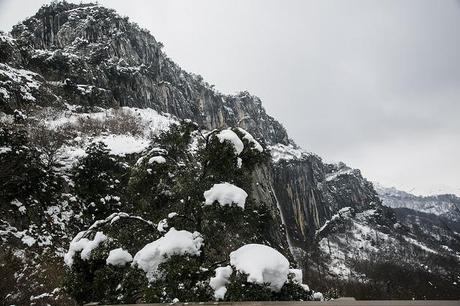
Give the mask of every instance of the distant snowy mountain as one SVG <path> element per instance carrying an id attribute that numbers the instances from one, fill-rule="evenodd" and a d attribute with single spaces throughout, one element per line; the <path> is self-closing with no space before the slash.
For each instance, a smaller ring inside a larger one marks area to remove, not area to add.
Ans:
<path id="1" fill-rule="evenodd" d="M 460 198 L 452 194 L 448 194 L 424 196 L 417 196 L 410 193 L 399 190 L 393 187 L 389 188 L 374 182 L 374 187 L 382 201 L 384 205 L 394 208 L 406 208 L 422 212 L 448 218 L 454 221 L 460 221 Z"/>

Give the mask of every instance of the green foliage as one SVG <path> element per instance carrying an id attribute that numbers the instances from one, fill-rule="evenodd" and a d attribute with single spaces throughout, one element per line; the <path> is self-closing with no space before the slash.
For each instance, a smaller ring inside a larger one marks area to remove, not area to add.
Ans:
<path id="1" fill-rule="evenodd" d="M 229 280 L 227 287 L 227 291 L 225 297 L 225 301 L 269 301 L 273 299 L 273 293 L 267 284 L 258 284 L 247 282 L 247 275 L 240 273 L 233 273 Z"/>
<path id="2" fill-rule="evenodd" d="M 103 218 L 114 212 L 119 211 L 121 205 L 120 200 L 126 185 L 127 170 L 125 165 L 117 161 L 114 157 L 110 156 L 104 143 L 100 142 L 91 144 L 86 151 L 87 155 L 78 162 L 74 169 L 75 192 L 86 204 L 87 211 L 86 212 L 87 216 L 90 220 Z"/>
<path id="3" fill-rule="evenodd" d="M 172 302 L 176 297 L 180 301 L 192 302 L 207 301 L 212 300 L 212 291 L 207 282 L 210 276 L 208 272 L 202 271 L 200 258 L 195 256 L 183 256 L 173 255 L 165 262 L 159 265 L 159 271 L 160 277 L 152 283 L 146 293 L 145 301 L 152 302 Z"/>
<path id="4" fill-rule="evenodd" d="M 23 202 L 35 203 L 39 202 L 43 205 L 50 205 L 56 200 L 60 182 L 51 166 L 44 162 L 41 151 L 30 142 L 28 133 L 25 129 L 16 127 L 0 126 L 0 147 L 4 147 L 5 151 L 0 154 L 0 193 L 0 202 L 8 202 L 17 199 Z"/>
<path id="5" fill-rule="evenodd" d="M 225 297 L 225 301 L 285 301 L 302 300 L 304 301 L 311 300 L 310 292 L 306 291 L 298 284 L 292 280 L 292 275 L 289 275 L 289 279 L 287 283 L 283 285 L 283 286 L 279 292 L 272 291 L 269 286 L 269 284 L 258 284 L 247 282 L 247 274 L 241 273 L 233 273 L 229 279 L 229 283 L 227 286 L 227 291 Z"/>
<path id="6" fill-rule="evenodd" d="M 103 303 L 135 303 L 139 295 L 140 290 L 146 287 L 148 283 L 144 272 L 132 267 L 128 264 L 124 266 L 119 266 L 107 265 L 106 261 L 110 248 L 107 244 L 92 251 L 90 260 L 81 260 L 79 252 L 74 257 L 74 262 L 71 269 L 66 275 L 64 286 L 66 291 L 75 298 L 77 302 L 82 304 L 94 301 L 99 301 Z"/>

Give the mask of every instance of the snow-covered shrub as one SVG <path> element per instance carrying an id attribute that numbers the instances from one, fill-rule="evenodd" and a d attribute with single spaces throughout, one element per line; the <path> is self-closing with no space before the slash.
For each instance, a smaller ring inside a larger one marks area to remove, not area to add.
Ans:
<path id="1" fill-rule="evenodd" d="M 45 163 L 42 157 L 42 153 L 30 140 L 29 135 L 25 129 L 21 127 L 2 125 L 0 127 L 0 186 L 0 201 L 3 203 L 8 203 L 16 199 L 22 202 L 27 202 L 32 203 L 36 201 L 42 205 L 49 205 L 58 199 L 56 193 L 58 192 L 60 181 L 51 165 Z"/>
<path id="2" fill-rule="evenodd" d="M 96 300 L 107 303 L 136 303 L 141 296 L 141 292 L 148 286 L 148 280 L 144 271 L 132 266 L 130 255 L 135 253 L 151 240 L 158 239 L 158 233 L 154 224 L 140 217 L 123 213 L 115 213 L 104 219 L 96 221 L 89 229 L 78 234 L 73 240 L 65 256 L 65 261 L 67 265 L 67 270 L 65 284 L 66 291 L 72 295 L 80 304 Z"/>
<path id="3" fill-rule="evenodd" d="M 276 250 L 268 246 L 257 244 L 247 244 L 230 253 L 230 261 L 231 269 L 234 273 L 225 273 L 225 278 L 217 283 L 220 286 L 212 286 L 215 290 L 215 297 L 231 301 L 236 300 L 242 301 L 247 300 L 306 300 L 310 299 L 310 294 L 304 287 L 299 279 L 299 273 L 289 268 L 289 262 L 286 257 Z M 216 278 L 217 276 L 220 271 L 216 270 Z M 220 278 L 222 279 L 222 273 L 219 273 Z M 214 284 L 216 285 L 214 277 Z"/>
<path id="4" fill-rule="evenodd" d="M 104 218 L 113 212 L 119 211 L 121 207 L 121 199 L 126 182 L 126 174 L 128 173 L 126 167 L 112 156 L 110 156 L 106 145 L 101 142 L 93 143 L 86 150 L 87 155 L 80 160 L 74 167 L 74 173 L 75 191 L 79 198 L 84 202 L 86 209 L 85 215 L 91 220 Z"/>

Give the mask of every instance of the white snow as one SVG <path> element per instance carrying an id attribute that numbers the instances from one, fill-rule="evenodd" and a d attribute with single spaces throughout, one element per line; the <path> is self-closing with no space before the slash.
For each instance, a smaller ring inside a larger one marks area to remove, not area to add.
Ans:
<path id="1" fill-rule="evenodd" d="M 215 269 L 215 277 L 211 277 L 209 283 L 210 287 L 214 290 L 214 296 L 215 300 L 224 299 L 227 289 L 226 286 L 229 281 L 229 278 L 233 272 L 233 270 L 231 266 L 226 266 L 224 267 L 219 267 Z"/>
<path id="2" fill-rule="evenodd" d="M 170 125 L 178 122 L 175 118 L 168 114 L 160 114 L 156 111 L 150 108 L 142 109 L 127 107 L 103 109 L 103 111 L 87 113 L 78 113 L 69 105 L 68 110 L 58 114 L 52 113 L 45 118 L 44 123 L 50 128 L 55 129 L 65 125 L 77 126 L 80 120 L 90 119 L 99 121 L 102 123 L 108 120 L 112 120 L 117 118 L 121 115 L 129 115 L 136 118 L 138 121 L 140 126 L 145 128 L 142 132 L 144 138 L 148 138 L 150 134 L 155 135 L 159 134 L 162 131 L 168 130 Z"/>
<path id="3" fill-rule="evenodd" d="M 192 233 L 185 230 L 178 231 L 174 228 L 171 228 L 164 236 L 146 245 L 139 251 L 135 255 L 132 264 L 144 270 L 148 279 L 152 282 L 157 276 L 158 272 L 157 270 L 159 265 L 167 260 L 169 256 L 176 255 L 188 255 L 197 256 L 201 253 L 200 249 L 203 244 L 203 239 L 200 233 L 196 232 Z"/>
<path id="4" fill-rule="evenodd" d="M 9 99 L 10 97 L 10 95 L 6 88 L 2 87 L 0 87 L 0 95 L 1 93 L 4 99 Z"/>
<path id="5" fill-rule="evenodd" d="M 224 141 L 228 141 L 233 147 L 236 154 L 237 155 L 238 155 L 242 152 L 244 148 L 244 144 L 243 143 L 236 133 L 234 132 L 229 128 L 221 131 L 216 135 L 220 142 L 223 143 Z"/>
<path id="6" fill-rule="evenodd" d="M 21 202 L 16 199 L 14 199 L 14 200 L 10 202 L 10 204 L 15 206 L 17 207 L 19 212 L 23 214 L 26 212 L 26 208 Z"/>
<path id="7" fill-rule="evenodd" d="M 405 236 L 402 237 L 408 242 L 412 244 L 417 246 L 427 252 L 428 252 L 432 253 L 437 254 L 438 252 L 426 246 L 420 242 L 412 238 Z"/>
<path id="8" fill-rule="evenodd" d="M 324 301 L 324 298 L 322 293 L 320 292 L 315 292 L 313 295 L 313 299 L 316 301 Z"/>
<path id="9" fill-rule="evenodd" d="M 87 154 L 83 148 L 78 147 L 74 146 L 70 146 L 64 145 L 58 150 L 57 154 L 57 158 L 62 165 L 64 170 L 72 168 L 72 167 L 79 159 L 84 157 L 88 155 Z"/>
<path id="10" fill-rule="evenodd" d="M 0 64 L 0 75 L 2 79 L 6 79 L 6 81 L 0 81 L 0 85 L 7 84 L 12 84 L 12 86 L 17 86 L 23 99 L 30 101 L 34 101 L 36 100 L 32 93 L 33 90 L 37 90 L 41 85 L 40 81 L 35 80 L 40 76 L 32 71 L 21 69 L 17 69 L 5 64 Z M 9 98 L 9 94 L 6 90 L 2 90 L 2 94 L 5 98 Z"/>
<path id="11" fill-rule="evenodd" d="M 261 284 L 268 283 L 271 290 L 275 291 L 279 291 L 287 280 L 289 271 L 289 262 L 283 255 L 276 250 L 268 246 L 257 244 L 247 244 L 237 250 L 230 253 L 230 264 L 238 271 L 242 273 L 248 274 L 247 281 L 253 283 Z"/>
<path id="12" fill-rule="evenodd" d="M 161 164 L 166 163 L 166 159 L 162 156 L 154 156 L 150 158 L 148 162 L 150 164 L 156 163 Z"/>
<path id="13" fill-rule="evenodd" d="M 137 153 L 141 152 L 149 146 L 150 141 L 144 138 L 136 137 L 129 135 L 116 135 L 112 134 L 107 136 L 100 136 L 93 139 L 93 142 L 102 142 L 106 145 L 109 150 L 111 154 L 115 155 L 122 156 L 129 154 Z"/>
<path id="14" fill-rule="evenodd" d="M 248 132 L 245 130 L 241 128 L 238 128 L 239 131 L 244 134 L 243 139 L 245 139 L 249 141 L 249 142 L 254 144 L 254 147 L 257 151 L 262 152 L 263 152 L 263 148 L 258 141 L 256 141 L 254 137 Z"/>
<path id="15" fill-rule="evenodd" d="M 161 233 L 166 232 L 166 228 L 168 227 L 167 219 L 163 219 L 159 221 L 157 226 L 157 230 Z"/>
<path id="16" fill-rule="evenodd" d="M 343 168 L 335 172 L 330 173 L 325 176 L 326 181 L 330 181 L 334 180 L 338 177 L 342 175 L 349 175 L 354 173 L 355 169 L 350 168 L 346 167 L 347 168 Z"/>
<path id="17" fill-rule="evenodd" d="M 289 269 L 289 273 L 294 274 L 293 281 L 299 284 L 302 284 L 303 274 L 302 270 L 300 269 Z"/>
<path id="18" fill-rule="evenodd" d="M 177 215 L 179 215 L 175 212 L 172 212 L 168 214 L 168 218 L 172 218 L 176 216 Z"/>
<path id="19" fill-rule="evenodd" d="M 77 252 L 81 251 L 80 256 L 82 260 L 87 260 L 91 257 L 91 252 L 98 247 L 100 243 L 108 239 L 106 235 L 103 234 L 103 232 L 96 232 L 93 240 L 88 240 L 90 239 L 81 237 L 87 232 L 83 231 L 78 234 L 75 237 L 71 242 L 69 248 L 68 252 L 64 255 L 64 261 L 70 268 L 74 261 L 74 257 Z"/>
<path id="20" fill-rule="evenodd" d="M 118 249 L 114 249 L 109 252 L 109 255 L 106 260 L 106 263 L 111 265 L 118 266 L 123 266 L 130 262 L 132 262 L 133 258 L 131 254 L 127 251 L 121 248 L 116 248 Z"/>
<path id="21" fill-rule="evenodd" d="M 242 167 L 242 160 L 239 156 L 237 159 L 237 167 L 240 168 Z"/>
<path id="22" fill-rule="evenodd" d="M 237 204 L 240 207 L 244 209 L 245 202 L 248 195 L 244 190 L 230 183 L 225 182 L 218 184 L 214 184 L 212 188 L 204 192 L 205 205 L 212 205 L 216 200 L 222 206 L 226 205 L 230 205 L 233 203 Z"/>
<path id="23" fill-rule="evenodd" d="M 291 144 L 287 145 L 281 144 L 279 143 L 277 144 L 269 147 L 270 152 L 274 163 L 277 163 L 282 160 L 288 161 L 302 158 L 309 155 L 310 154 L 300 148 L 296 148 L 292 145 Z"/>
<path id="24" fill-rule="evenodd" d="M 341 218 L 347 218 L 351 217 L 352 210 L 351 207 L 345 207 L 341 209 L 340 209 L 337 214 L 334 214 L 331 218 L 331 219 L 325 221 L 324 225 L 320 227 L 321 228 L 317 230 L 316 233 L 317 234 L 321 233 L 330 223 L 337 220 Z"/>
<path id="25" fill-rule="evenodd" d="M 36 243 L 36 239 L 28 235 L 24 234 L 24 235 L 21 240 L 22 242 L 30 247 L 31 246 Z"/>

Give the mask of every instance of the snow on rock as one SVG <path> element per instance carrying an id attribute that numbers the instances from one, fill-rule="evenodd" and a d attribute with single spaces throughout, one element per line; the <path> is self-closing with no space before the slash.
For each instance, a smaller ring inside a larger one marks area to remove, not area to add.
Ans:
<path id="1" fill-rule="evenodd" d="M 204 192 L 205 205 L 212 205 L 216 201 L 222 206 L 226 205 L 230 205 L 233 203 L 237 204 L 240 207 L 244 209 L 245 204 L 248 194 L 242 189 L 230 183 L 225 182 L 218 184 L 214 184 L 212 188 Z"/>
<path id="2" fill-rule="evenodd" d="M 185 230 L 178 231 L 174 228 L 171 228 L 164 236 L 146 245 L 139 251 L 135 255 L 132 264 L 140 268 L 146 272 L 147 277 L 151 282 L 155 279 L 158 273 L 157 269 L 159 265 L 167 260 L 171 255 L 186 255 L 199 256 L 201 252 L 200 250 L 203 243 L 203 239 L 200 233 L 196 232 L 192 233 Z"/>
<path id="3" fill-rule="evenodd" d="M 36 240 L 36 239 L 28 235 L 24 234 L 21 240 L 24 244 L 28 245 L 29 247 L 35 244 Z"/>
<path id="4" fill-rule="evenodd" d="M 58 151 L 57 154 L 57 158 L 59 162 L 63 165 L 63 169 L 66 170 L 72 168 L 80 158 L 87 156 L 87 154 L 84 149 L 79 147 L 63 145 Z"/>
<path id="5" fill-rule="evenodd" d="M 310 154 L 305 151 L 299 148 L 295 148 L 292 144 L 287 145 L 281 144 L 279 143 L 277 144 L 269 147 L 270 152 L 274 163 L 277 163 L 282 160 L 289 161 L 289 160 L 300 159 L 305 156 L 307 156 Z"/>
<path id="6" fill-rule="evenodd" d="M 269 283 L 270 290 L 279 291 L 288 279 L 289 269 L 289 262 L 280 252 L 268 246 L 257 244 L 247 244 L 237 250 L 230 253 L 230 264 L 238 271 L 248 275 L 247 280 L 248 282 L 260 284 Z"/>
<path id="7" fill-rule="evenodd" d="M 303 274 L 302 270 L 300 269 L 289 269 L 289 273 L 292 274 L 294 274 L 293 281 L 299 284 L 302 284 Z"/>
<path id="8" fill-rule="evenodd" d="M 255 149 L 260 152 L 263 152 L 263 148 L 258 141 L 256 141 L 254 137 L 251 134 L 245 130 L 241 128 L 238 128 L 238 132 L 239 130 L 243 135 L 244 133 L 243 139 L 245 139 L 249 142 L 253 144 Z"/>
<path id="9" fill-rule="evenodd" d="M 210 287 L 214 290 L 214 296 L 215 300 L 224 299 L 227 289 L 226 286 L 232 273 L 233 273 L 233 270 L 231 266 L 226 266 L 224 267 L 219 267 L 215 269 L 215 277 L 211 277 L 209 283 Z"/>
<path id="10" fill-rule="evenodd" d="M 67 266 L 71 267 L 74 261 L 74 257 L 77 252 L 81 251 L 80 256 L 82 260 L 87 260 L 91 257 L 91 252 L 99 246 L 99 244 L 108 239 L 106 235 L 103 234 L 103 232 L 97 232 L 95 235 L 93 240 L 89 240 L 88 238 L 81 238 L 87 232 L 83 231 L 78 234 L 75 237 L 71 242 L 69 248 L 68 252 L 64 256 L 64 261 Z"/>
<path id="11" fill-rule="evenodd" d="M 11 147 L 2 146 L 1 148 L 0 146 L 0 154 L 2 154 L 7 153 L 12 151 Z"/>
<path id="12" fill-rule="evenodd" d="M 154 156 L 150 158 L 148 162 L 150 164 L 156 163 L 161 164 L 166 163 L 166 159 L 162 156 Z"/>
<path id="13" fill-rule="evenodd" d="M 133 258 L 131 254 L 127 251 L 121 248 L 116 248 L 118 249 L 114 249 L 109 252 L 109 255 L 106 260 L 106 263 L 111 265 L 118 266 L 123 266 L 128 263 L 132 262 Z"/>
<path id="14" fill-rule="evenodd" d="M 5 64 L 0 64 L 0 78 L 7 81 L 0 82 L 0 84 L 6 86 L 7 84 L 19 87 L 20 94 L 23 99 L 29 101 L 34 101 L 37 99 L 33 96 L 33 92 L 41 87 L 41 82 L 37 81 L 39 75 L 31 71 L 22 69 L 17 69 Z M 5 88 L 1 91 L 4 98 L 8 98 L 11 96 Z"/>
<path id="15" fill-rule="evenodd" d="M 237 167 L 240 168 L 242 167 L 242 160 L 239 156 L 237 159 Z"/>
<path id="16" fill-rule="evenodd" d="M 325 179 L 327 180 L 325 181 L 331 181 L 336 179 L 340 176 L 345 175 L 351 175 L 355 173 L 356 169 L 354 169 L 347 167 L 343 167 L 343 168 L 331 173 L 327 174 L 326 175 Z"/>
<path id="17" fill-rule="evenodd" d="M 242 152 L 244 148 L 244 144 L 243 143 L 236 133 L 234 132 L 229 128 L 221 131 L 216 135 L 220 142 L 222 143 L 225 141 L 227 141 L 231 143 L 233 147 L 236 154 L 237 155 L 238 155 Z"/>
<path id="18" fill-rule="evenodd" d="M 427 252 L 437 254 L 438 252 L 426 246 L 420 242 L 410 237 L 404 236 L 403 235 L 404 240 L 405 240 L 410 243 L 418 247 Z"/>
<path id="19" fill-rule="evenodd" d="M 322 293 L 320 292 L 315 292 L 313 295 L 313 299 L 316 301 L 324 301 L 324 298 Z"/>
<path id="20" fill-rule="evenodd" d="M 330 220 L 326 220 L 323 226 L 319 227 L 321 228 L 316 231 L 316 234 L 319 234 L 333 222 L 342 218 L 348 218 L 352 216 L 353 210 L 351 207 L 344 207 L 338 211 L 338 213 L 333 215 Z"/>
<path id="21" fill-rule="evenodd" d="M 111 154 L 115 155 L 124 156 L 128 154 L 138 153 L 141 152 L 148 147 L 150 142 L 144 138 L 136 137 L 129 135 L 116 135 L 112 134 L 110 135 L 97 137 L 93 139 L 93 142 L 102 142 L 106 145 L 109 150 Z"/>
<path id="22" fill-rule="evenodd" d="M 157 226 L 157 230 L 161 233 L 166 232 L 166 227 L 167 229 L 168 225 L 167 219 L 163 219 L 159 221 Z"/>
<path id="23" fill-rule="evenodd" d="M 19 212 L 22 214 L 24 214 L 26 212 L 26 208 L 21 202 L 16 199 L 14 199 L 14 200 L 10 202 L 10 204 L 15 206 L 17 207 Z"/>

